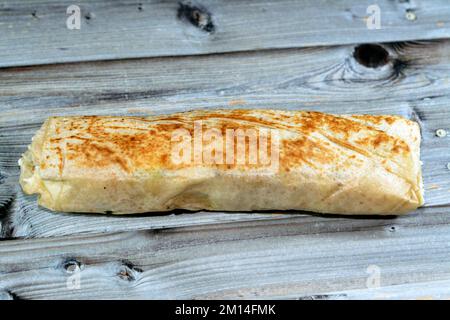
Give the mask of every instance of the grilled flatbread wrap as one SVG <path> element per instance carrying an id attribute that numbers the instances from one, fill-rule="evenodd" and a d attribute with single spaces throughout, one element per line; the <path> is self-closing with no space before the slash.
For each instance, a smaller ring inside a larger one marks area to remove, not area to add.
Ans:
<path id="1" fill-rule="evenodd" d="M 48 118 L 34 137 L 31 145 L 19 162 L 21 169 L 20 183 L 26 194 L 39 194 L 38 203 L 46 208 L 57 211 L 111 213 L 118 214 L 167 211 L 175 209 L 229 211 L 273 210 L 305 210 L 323 213 L 356 214 L 401 214 L 415 209 L 423 204 L 423 194 L 420 155 L 420 129 L 417 123 L 397 116 L 347 115 L 333 115 L 316 112 L 271 110 L 212 110 L 187 112 L 151 117 L 81 116 Z M 246 138 L 245 133 L 256 131 L 267 140 L 256 140 L 259 149 L 267 146 L 264 165 L 261 154 L 250 164 L 250 133 Z M 235 135 L 228 141 L 236 144 L 219 143 L 220 134 L 226 137 L 229 131 Z M 244 148 L 238 149 L 238 138 L 244 131 Z M 238 150 L 245 151 L 247 158 L 239 163 Z M 216 133 L 205 138 L 205 132 Z M 234 152 L 234 159 L 226 157 Z M 203 135 L 198 136 L 199 127 Z"/>

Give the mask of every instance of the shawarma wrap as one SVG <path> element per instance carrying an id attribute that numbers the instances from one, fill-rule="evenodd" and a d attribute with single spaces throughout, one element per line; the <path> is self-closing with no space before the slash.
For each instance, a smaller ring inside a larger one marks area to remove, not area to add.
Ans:
<path id="1" fill-rule="evenodd" d="M 108 213 L 121 214 L 166 211 L 177 209 L 225 211 L 282 210 L 304 210 L 323 213 L 356 214 L 404 214 L 424 204 L 420 157 L 420 128 L 416 122 L 397 116 L 347 115 L 334 115 L 316 112 L 271 110 L 203 110 L 150 117 L 88 116 L 49 117 L 35 135 L 28 150 L 19 161 L 21 169 L 20 182 L 26 194 L 38 194 L 38 204 L 54 211 Z"/>

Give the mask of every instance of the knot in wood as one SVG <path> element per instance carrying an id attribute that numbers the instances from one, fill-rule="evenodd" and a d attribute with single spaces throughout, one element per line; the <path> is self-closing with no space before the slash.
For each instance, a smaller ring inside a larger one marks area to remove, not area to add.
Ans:
<path id="1" fill-rule="evenodd" d="M 137 280 L 136 279 L 137 274 L 142 272 L 142 269 L 135 267 L 131 262 L 127 261 L 122 261 L 122 265 L 121 265 L 118 273 L 117 274 L 122 280 L 131 281 Z"/>
<path id="2" fill-rule="evenodd" d="M 363 44 L 356 47 L 353 54 L 354 57 L 357 62 L 362 65 L 369 68 L 377 68 L 383 66 L 387 64 L 389 60 L 389 52 L 380 45 L 374 44 Z"/>
<path id="3" fill-rule="evenodd" d="M 180 3 L 178 8 L 177 17 L 181 20 L 189 21 L 188 22 L 199 29 L 209 33 L 213 33 L 215 29 L 215 26 L 212 20 L 211 15 L 205 8 L 199 6 L 195 6 L 189 3 Z"/>
<path id="4" fill-rule="evenodd" d="M 80 272 L 82 267 L 82 264 L 78 261 L 74 259 L 68 259 L 63 265 L 63 267 L 67 273 L 71 274 L 73 273 Z"/>

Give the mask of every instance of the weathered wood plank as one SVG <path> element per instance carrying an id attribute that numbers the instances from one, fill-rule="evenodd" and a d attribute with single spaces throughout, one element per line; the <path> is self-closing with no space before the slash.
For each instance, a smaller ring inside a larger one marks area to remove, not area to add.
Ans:
<path id="1" fill-rule="evenodd" d="M 310 297 L 305 297 L 305 299 L 331 299 L 340 300 L 345 299 L 368 300 L 372 300 L 376 299 L 381 300 L 393 300 L 397 299 L 408 300 L 450 300 L 450 280 L 444 280 L 442 281 L 433 281 L 410 284 L 404 284 L 385 287 L 366 289 L 358 289 L 329 294 L 324 296 L 319 295 Z"/>
<path id="2" fill-rule="evenodd" d="M 164 56 L 187 55 L 236 51 L 346 44 L 352 43 L 402 41 L 422 39 L 433 39 L 450 37 L 450 3 L 445 0 L 424 1 L 379 0 L 375 2 L 380 9 L 381 29 L 368 30 L 367 25 L 367 8 L 375 3 L 370 0 L 317 1 L 299 1 L 285 0 L 277 1 L 263 0 L 250 2 L 214 0 L 178 1 L 122 1 L 90 0 L 76 1 L 81 10 L 80 30 L 69 30 L 66 26 L 66 10 L 74 1 L 37 0 L 33 1 L 3 1 L 0 5 L 0 66 L 14 66 L 95 60 Z"/>
<path id="3" fill-rule="evenodd" d="M 353 57 L 355 46 L 298 49 L 188 57 L 143 59 L 118 61 L 0 69 L 0 109 L 2 116 L 0 122 L 2 133 L 17 125 L 22 129 L 34 129 L 50 114 L 129 114 L 144 115 L 150 113 L 172 112 L 183 109 L 214 107 L 243 107 L 282 108 L 287 105 L 313 109 L 324 105 L 323 109 L 341 113 L 355 112 L 360 105 L 372 102 L 381 103 L 395 103 L 403 115 L 409 116 L 416 101 L 445 97 L 448 93 L 450 81 L 450 40 L 430 42 L 418 42 L 384 45 L 389 54 L 386 65 L 378 68 L 367 68 L 358 63 Z"/>
<path id="4" fill-rule="evenodd" d="M 176 228 L 158 231 L 144 231 L 97 235 L 26 240 L 0 241 L 0 286 L 4 296 L 28 299 L 58 298 L 69 299 L 111 298 L 118 299 L 145 298 L 149 299 L 162 298 L 178 299 L 183 298 L 357 298 L 361 297 L 422 298 L 424 294 L 437 298 L 448 297 L 448 288 L 437 289 L 433 284 L 448 284 L 450 280 L 450 216 L 445 208 L 423 208 L 417 213 L 395 219 L 382 219 L 335 217 L 316 219 L 311 216 L 293 217 L 287 220 L 273 220 L 198 227 Z M 79 275 L 79 290 L 66 284 L 73 284 Z M 376 289 L 377 281 L 378 273 L 380 288 Z"/>
<path id="5" fill-rule="evenodd" d="M 87 215 L 56 214 L 37 207 L 35 197 L 23 195 L 17 182 L 18 167 L 17 160 L 30 142 L 31 137 L 48 115 L 87 114 L 126 114 L 141 115 L 190 109 L 226 107 L 307 109 L 341 113 L 399 114 L 420 121 L 422 126 L 422 155 L 426 194 L 426 206 L 448 206 L 450 202 L 450 172 L 446 167 L 450 159 L 450 138 L 436 138 L 435 131 L 440 128 L 450 130 L 450 85 L 450 41 L 384 45 L 390 53 L 387 65 L 375 69 L 363 67 L 353 59 L 354 46 L 228 54 L 212 56 L 165 58 L 5 69 L 0 71 L 0 172 L 0 202 L 4 203 L 1 215 L 3 237 L 44 237 L 83 233 L 108 232 L 164 228 L 242 220 L 271 219 L 271 214 L 226 214 L 206 213 L 187 215 L 173 215 L 126 217 Z"/>

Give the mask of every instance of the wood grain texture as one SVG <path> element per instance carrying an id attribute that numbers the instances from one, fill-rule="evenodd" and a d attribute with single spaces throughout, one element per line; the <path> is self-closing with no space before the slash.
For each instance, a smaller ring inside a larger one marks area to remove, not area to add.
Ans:
<path id="1" fill-rule="evenodd" d="M 375 298 L 449 298 L 448 284 L 450 280 L 450 217 L 446 208 L 423 208 L 417 213 L 393 219 L 382 219 L 338 217 L 319 218 L 311 216 L 292 217 L 288 219 L 246 222 L 198 227 L 175 228 L 157 231 L 141 231 L 109 234 L 8 241 L 0 242 L 0 287 L 5 298 L 40 299 L 110 298 L 114 299 L 197 298 L 258 298 L 343 299 L 364 297 Z M 372 288 L 370 277 L 374 276 L 373 269 L 380 275 L 380 287 Z M 79 276 L 79 289 L 70 286 L 75 276 Z M 78 273 L 69 267 L 75 264 L 80 267 Z"/>
<path id="2" fill-rule="evenodd" d="M 398 114 L 419 121 L 423 130 L 422 155 L 427 207 L 450 205 L 450 172 L 447 168 L 450 151 L 450 137 L 436 138 L 435 131 L 440 128 L 450 130 L 449 98 L 450 88 L 450 41 L 388 44 L 384 46 L 389 53 L 389 62 L 384 66 L 376 69 L 363 67 L 353 58 L 354 46 L 280 50 L 273 51 L 173 58 L 162 58 L 5 69 L 0 71 L 0 171 L 3 177 L 0 184 L 0 198 L 4 203 L 1 215 L 3 237 L 40 237 L 59 236 L 83 233 L 112 232 L 175 227 L 272 218 L 272 213 L 253 214 L 202 213 L 198 214 L 125 217 L 54 213 L 37 207 L 35 196 L 24 196 L 17 182 L 18 169 L 17 160 L 30 142 L 31 137 L 48 115 L 93 114 L 121 114 L 142 115 L 154 113 L 165 113 L 196 108 L 215 108 L 220 107 L 306 109 L 341 113 Z"/>
<path id="3" fill-rule="evenodd" d="M 269 0 L 251 1 L 196 0 L 192 1 L 120 1 L 92 0 L 76 1 L 81 10 L 81 30 L 69 30 L 66 26 L 67 15 L 66 10 L 74 1 L 36 0 L 32 1 L 3 1 L 0 5 L 0 67 L 82 61 L 146 57 L 188 55 L 281 48 L 288 48 L 370 42 L 382 42 L 445 38 L 450 36 L 450 3 L 445 0 L 425 1 L 379 0 L 375 3 L 380 7 L 381 29 L 369 30 L 366 22 L 368 6 L 375 2 L 368 0 L 315 1 Z M 407 19 L 407 12 L 413 15 Z"/>

